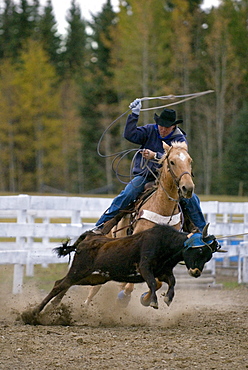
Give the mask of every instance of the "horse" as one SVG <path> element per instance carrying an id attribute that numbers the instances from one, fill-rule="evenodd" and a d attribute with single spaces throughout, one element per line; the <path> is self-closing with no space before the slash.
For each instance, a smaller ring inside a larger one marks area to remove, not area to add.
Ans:
<path id="1" fill-rule="evenodd" d="M 186 142 L 175 142 L 170 146 L 163 142 L 164 154 L 160 161 L 160 166 L 159 175 L 156 182 L 156 189 L 141 205 L 136 214 L 135 220 L 132 225 L 134 234 L 152 227 L 156 224 L 167 224 L 172 226 L 179 231 L 182 227 L 182 214 L 180 210 L 179 201 L 181 197 L 186 198 L 191 198 L 194 191 L 194 183 L 192 177 L 192 159 L 189 154 Z M 130 214 L 126 214 L 120 221 L 107 235 L 110 237 L 121 237 L 126 235 L 126 231 L 130 223 Z M 131 294 L 134 288 L 134 284 L 133 283 L 122 284 L 120 293 L 118 295 L 118 299 L 123 305 L 127 305 L 131 297 Z M 90 287 L 85 303 L 88 306 L 101 287 L 101 285 Z M 150 292 L 143 295 L 143 301 L 150 298 Z M 157 290 L 162 286 L 161 281 L 157 281 Z M 194 230 L 186 230 L 190 232 Z"/>

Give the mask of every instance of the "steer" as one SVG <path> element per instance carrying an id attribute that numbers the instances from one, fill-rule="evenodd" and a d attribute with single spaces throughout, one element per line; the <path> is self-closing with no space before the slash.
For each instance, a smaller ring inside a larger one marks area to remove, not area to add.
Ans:
<path id="1" fill-rule="evenodd" d="M 172 301 L 174 294 L 175 278 L 173 274 L 173 269 L 179 261 L 184 261 L 187 268 L 191 276 L 196 277 L 200 276 L 205 263 L 211 259 L 213 253 L 220 250 L 220 245 L 213 235 L 207 235 L 207 227 L 205 227 L 202 233 L 190 234 L 182 233 L 167 225 L 157 225 L 152 228 L 130 236 L 114 239 L 103 236 L 97 235 L 89 231 L 82 234 L 80 238 L 81 242 L 70 246 L 66 244 L 55 249 L 59 256 L 64 256 L 75 250 L 73 262 L 67 274 L 63 279 L 56 281 L 54 286 L 51 291 L 38 306 L 34 308 L 33 313 L 38 314 L 50 300 L 56 297 L 52 303 L 58 304 L 68 289 L 73 285 L 96 285 L 103 284 L 111 280 L 119 282 L 141 283 L 145 281 L 150 289 L 149 296 L 149 305 L 154 308 L 158 308 L 156 290 L 160 282 L 166 282 L 168 285 L 168 290 L 165 296 L 165 302 L 169 305 Z"/>

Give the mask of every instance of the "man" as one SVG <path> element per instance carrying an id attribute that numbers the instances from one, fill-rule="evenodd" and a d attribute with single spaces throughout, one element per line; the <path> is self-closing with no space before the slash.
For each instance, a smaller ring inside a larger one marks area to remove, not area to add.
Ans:
<path id="1" fill-rule="evenodd" d="M 176 120 L 176 112 L 171 109 L 164 109 L 159 117 L 155 112 L 154 119 L 156 124 L 148 124 L 137 128 L 138 119 L 142 105 L 140 99 L 136 99 L 129 106 L 132 110 L 132 114 L 128 115 L 124 133 L 124 137 L 130 142 L 141 145 L 140 149 L 135 158 L 133 172 L 134 178 L 130 181 L 122 192 L 115 198 L 110 206 L 96 223 L 95 233 L 100 232 L 105 222 L 111 219 L 119 213 L 119 211 L 124 209 L 132 202 L 137 199 L 139 195 L 144 191 L 145 184 L 155 179 L 154 175 L 157 175 L 159 166 L 158 160 L 163 156 L 163 141 L 170 146 L 173 141 L 186 142 L 186 134 L 183 130 L 179 129 L 177 125 L 183 122 L 182 120 Z M 200 207 L 199 199 L 194 193 L 192 198 L 183 200 L 185 206 L 188 211 L 193 222 L 201 231 L 206 223 Z M 149 168 L 143 167 L 144 160 L 150 160 L 147 164 Z"/>

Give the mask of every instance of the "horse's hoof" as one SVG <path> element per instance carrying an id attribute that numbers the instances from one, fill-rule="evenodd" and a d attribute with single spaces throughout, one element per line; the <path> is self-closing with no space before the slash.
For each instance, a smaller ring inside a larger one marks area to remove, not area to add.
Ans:
<path id="1" fill-rule="evenodd" d="M 142 305 L 146 307 L 150 306 L 151 300 L 149 296 L 149 299 L 146 298 L 149 293 L 147 292 L 146 292 L 142 294 L 140 298 L 140 301 Z"/>
<path id="2" fill-rule="evenodd" d="M 171 303 L 171 301 L 168 296 L 165 296 L 164 299 L 164 301 L 168 307 Z"/>
<path id="3" fill-rule="evenodd" d="M 151 307 L 155 309 L 158 309 L 158 303 L 156 302 L 151 302 L 150 304 L 150 308 Z"/>
<path id="4" fill-rule="evenodd" d="M 125 307 L 127 307 L 130 301 L 131 297 L 131 295 L 127 295 L 124 291 L 125 290 L 123 290 L 119 292 L 117 298 L 117 302 L 120 306 Z"/>

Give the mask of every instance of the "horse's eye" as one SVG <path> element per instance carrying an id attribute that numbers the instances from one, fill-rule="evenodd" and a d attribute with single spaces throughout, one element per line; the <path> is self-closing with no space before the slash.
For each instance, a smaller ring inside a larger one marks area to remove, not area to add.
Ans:
<path id="1" fill-rule="evenodd" d="M 171 166 L 172 165 L 175 165 L 174 161 L 170 161 Z"/>

